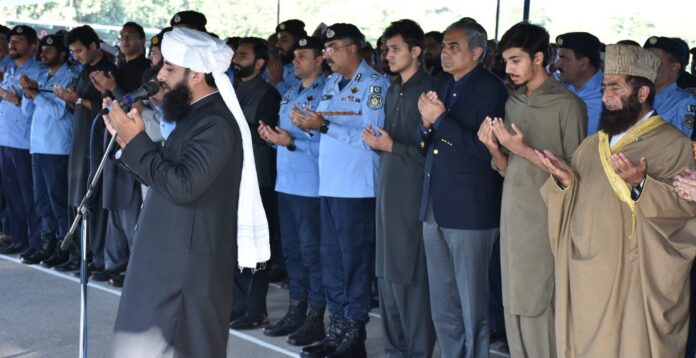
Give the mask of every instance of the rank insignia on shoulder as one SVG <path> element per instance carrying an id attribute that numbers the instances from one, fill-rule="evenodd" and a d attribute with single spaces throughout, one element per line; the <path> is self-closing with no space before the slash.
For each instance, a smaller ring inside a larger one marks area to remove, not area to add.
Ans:
<path id="1" fill-rule="evenodd" d="M 687 112 L 691 112 L 696 113 L 696 105 L 687 105 Z"/>
<path id="2" fill-rule="evenodd" d="M 686 128 L 693 129 L 694 127 L 694 123 L 696 120 L 696 115 L 692 114 L 688 114 L 684 116 L 683 123 Z"/>
<path id="3" fill-rule="evenodd" d="M 370 86 L 370 94 L 381 94 L 382 92 L 382 87 L 380 86 Z"/>
<path id="4" fill-rule="evenodd" d="M 370 109 L 377 110 L 381 108 L 382 108 L 383 104 L 382 96 L 378 94 L 371 94 L 368 98 L 368 106 Z"/>
<path id="5" fill-rule="evenodd" d="M 333 95 L 327 94 L 328 95 L 323 95 L 321 99 L 321 101 L 327 100 L 331 100 L 333 97 Z"/>

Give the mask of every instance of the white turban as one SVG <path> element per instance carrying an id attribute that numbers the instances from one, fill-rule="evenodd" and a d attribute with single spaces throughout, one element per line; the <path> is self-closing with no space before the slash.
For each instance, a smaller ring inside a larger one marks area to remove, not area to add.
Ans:
<path id="1" fill-rule="evenodd" d="M 202 73 L 212 73 L 217 87 L 225 103 L 232 113 L 241 131 L 243 152 L 243 164 L 239 195 L 237 218 L 237 233 L 238 261 L 240 268 L 256 268 L 258 263 L 262 263 L 270 260 L 269 232 L 268 225 L 259 190 L 250 130 L 229 78 L 225 73 L 230 66 L 234 51 L 226 43 L 203 32 L 186 28 L 176 28 L 164 34 L 161 49 L 163 57 L 170 63 Z"/>

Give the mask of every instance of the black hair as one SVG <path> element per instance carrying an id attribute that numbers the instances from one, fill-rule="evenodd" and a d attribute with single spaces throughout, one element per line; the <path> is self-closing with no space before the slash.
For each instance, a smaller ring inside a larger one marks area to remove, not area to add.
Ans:
<path id="1" fill-rule="evenodd" d="M 144 30 L 142 26 L 134 22 L 127 22 L 123 24 L 122 28 L 129 27 L 135 29 L 140 38 L 144 40 L 146 36 Z"/>
<path id="2" fill-rule="evenodd" d="M 268 61 L 268 48 L 267 41 L 257 37 L 244 37 L 239 40 L 238 47 L 244 44 L 248 44 L 252 46 L 254 52 L 255 60 L 262 59 L 266 62 Z M 265 63 L 263 67 L 265 69 Z"/>
<path id="3" fill-rule="evenodd" d="M 212 73 L 205 73 L 204 76 L 205 81 L 207 85 L 213 88 L 217 89 L 217 87 L 213 76 Z M 183 77 L 186 78 L 190 72 L 192 70 L 189 68 L 185 68 L 184 71 Z"/>
<path id="4" fill-rule="evenodd" d="M 431 31 L 424 34 L 424 38 L 430 37 L 434 38 L 435 42 L 440 43 L 442 43 L 443 39 L 444 36 L 442 32 L 436 31 Z"/>
<path id="5" fill-rule="evenodd" d="M 416 46 L 424 50 L 424 43 L 425 35 L 422 29 L 418 23 L 409 19 L 402 19 L 391 23 L 384 31 L 382 37 L 385 41 L 400 34 L 406 43 L 407 43 L 409 50 Z"/>
<path id="6" fill-rule="evenodd" d="M 598 52 L 590 53 L 585 52 L 580 50 L 573 49 L 574 55 L 577 60 L 579 60 L 585 57 L 587 57 L 590 64 L 591 65 L 596 69 L 602 68 L 600 66 L 600 60 L 601 62 L 600 56 Z"/>
<path id="7" fill-rule="evenodd" d="M 633 40 L 629 39 L 625 39 L 617 42 L 617 44 L 633 46 L 640 47 L 642 46 L 637 42 Z"/>
<path id="8" fill-rule="evenodd" d="M 94 29 L 87 25 L 83 25 L 75 28 L 71 30 L 66 34 L 65 39 L 65 44 L 67 48 L 74 43 L 79 42 L 86 47 L 93 43 L 99 48 L 100 40 L 97 34 Z"/>
<path id="9" fill-rule="evenodd" d="M 545 28 L 526 22 L 519 22 L 506 31 L 498 44 L 498 52 L 501 53 L 508 49 L 517 47 L 521 49 L 533 58 L 536 53 L 541 52 L 543 55 L 543 66 L 547 65 L 550 59 L 549 53 L 550 51 L 549 34 Z"/>
<path id="10" fill-rule="evenodd" d="M 652 108 L 654 101 L 656 91 L 654 83 L 646 78 L 640 76 L 636 76 L 626 75 L 626 81 L 632 88 L 633 94 L 637 95 L 637 94 L 641 87 L 646 86 L 649 88 L 650 92 L 647 98 L 648 103 Z"/>

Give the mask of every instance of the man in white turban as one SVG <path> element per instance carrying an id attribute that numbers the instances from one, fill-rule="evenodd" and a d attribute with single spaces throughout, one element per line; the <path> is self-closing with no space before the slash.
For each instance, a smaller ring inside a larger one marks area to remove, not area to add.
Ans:
<path id="1" fill-rule="evenodd" d="M 231 62 L 233 52 L 224 42 L 197 30 L 177 28 L 164 35 L 162 46 L 164 65 L 157 78 L 166 91 L 163 102 L 164 117 L 177 123 L 164 148 L 152 142 L 144 131 L 144 123 L 135 109 L 125 114 L 117 103 L 109 103 L 113 108 L 105 120 L 111 132 L 116 133 L 121 152 L 117 154 L 122 164 L 151 189 L 146 197 L 136 230 L 134 244 L 114 330 L 113 357 L 225 357 L 234 273 L 237 266 L 254 268 L 269 259 L 268 229 L 258 189 L 249 129 L 229 79 L 224 73 Z"/>

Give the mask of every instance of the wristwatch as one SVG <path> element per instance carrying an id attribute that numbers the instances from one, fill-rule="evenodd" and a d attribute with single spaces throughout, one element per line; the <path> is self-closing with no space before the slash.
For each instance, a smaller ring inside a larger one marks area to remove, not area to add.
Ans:
<path id="1" fill-rule="evenodd" d="M 324 120 L 319 129 L 319 130 L 322 134 L 326 134 L 327 133 L 329 129 L 330 121 L 328 120 Z"/>
<path id="2" fill-rule="evenodd" d="M 75 103 L 75 106 L 81 105 L 83 100 L 82 98 L 78 98 Z"/>
<path id="3" fill-rule="evenodd" d="M 292 138 L 289 144 L 286 146 L 287 150 L 292 152 L 296 150 L 297 148 L 295 144 L 295 140 L 296 139 Z"/>

